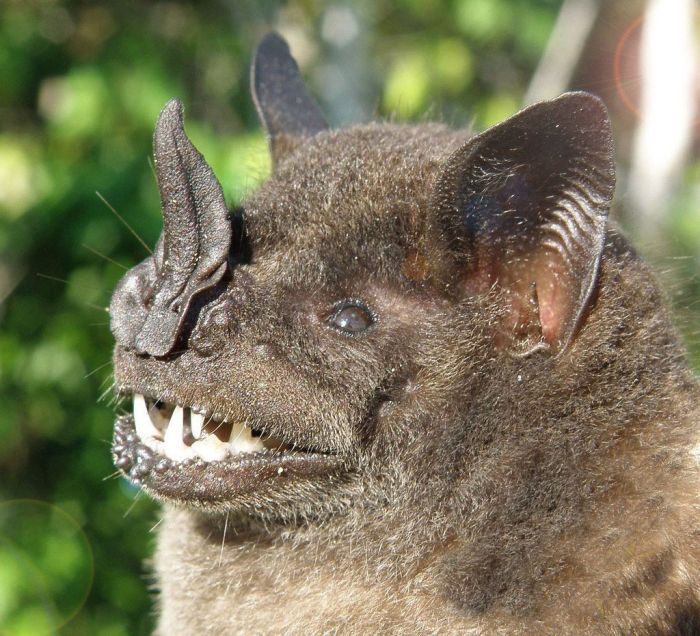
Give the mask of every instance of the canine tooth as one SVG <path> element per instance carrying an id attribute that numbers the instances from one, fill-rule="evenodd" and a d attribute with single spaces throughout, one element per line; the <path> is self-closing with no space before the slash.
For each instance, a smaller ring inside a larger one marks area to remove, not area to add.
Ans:
<path id="1" fill-rule="evenodd" d="M 167 429 L 165 433 L 164 448 L 166 456 L 175 461 L 180 461 L 193 455 L 191 448 L 185 445 L 183 438 L 184 428 L 184 412 L 182 407 L 177 406 L 174 410 Z"/>
<path id="2" fill-rule="evenodd" d="M 211 434 L 201 439 L 196 441 L 192 444 L 191 449 L 197 456 L 206 461 L 219 461 L 225 459 L 228 455 L 228 445 L 220 440 L 216 435 Z"/>
<path id="3" fill-rule="evenodd" d="M 259 437 L 252 437 L 252 429 L 241 423 L 234 423 L 228 445 L 232 454 L 249 453 L 263 451 L 265 447 Z"/>
<path id="4" fill-rule="evenodd" d="M 200 413 L 191 412 L 190 420 L 192 435 L 195 439 L 201 438 L 203 428 L 204 420 L 204 415 Z"/>
<path id="5" fill-rule="evenodd" d="M 135 394 L 133 400 L 133 410 L 136 432 L 141 440 L 145 441 L 151 438 L 161 438 L 160 431 L 154 425 L 150 417 L 146 404 L 144 396 L 140 394 Z"/>

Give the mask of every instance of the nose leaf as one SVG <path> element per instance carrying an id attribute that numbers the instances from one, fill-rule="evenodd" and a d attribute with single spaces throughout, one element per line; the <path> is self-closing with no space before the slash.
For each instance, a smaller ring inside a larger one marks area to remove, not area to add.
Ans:
<path id="1" fill-rule="evenodd" d="M 157 177 L 164 219 L 164 227 L 153 258 L 153 277 L 148 286 L 148 298 L 139 298 L 140 310 L 129 317 L 113 316 L 113 323 L 131 322 L 128 332 L 133 335 L 129 344 L 139 352 L 158 357 L 172 352 L 183 329 L 189 307 L 195 297 L 218 283 L 226 270 L 231 238 L 231 224 L 221 187 L 208 164 L 186 136 L 183 126 L 182 104 L 174 98 L 162 109 L 154 135 L 154 152 Z M 126 303 L 119 302 L 116 294 L 112 304 L 117 314 Z M 137 275 L 134 268 L 126 277 Z M 121 285 L 126 290 L 135 285 Z"/>

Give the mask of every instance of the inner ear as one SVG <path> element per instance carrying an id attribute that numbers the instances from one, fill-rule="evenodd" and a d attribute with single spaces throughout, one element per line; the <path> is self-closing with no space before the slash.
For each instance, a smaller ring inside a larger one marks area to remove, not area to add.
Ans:
<path id="1" fill-rule="evenodd" d="M 329 128 L 320 109 L 307 90 L 295 61 L 291 55 L 286 41 L 275 33 L 269 33 L 262 40 L 256 50 L 251 69 L 251 86 L 255 105 L 262 124 L 267 133 L 274 164 L 278 164 L 300 141 Z"/>
<path id="2" fill-rule="evenodd" d="M 560 352 L 570 343 L 579 325 L 594 288 L 605 239 L 606 220 L 615 184 L 611 129 L 607 113 L 599 99 L 584 93 L 568 93 L 554 100 L 533 105 L 471 140 L 450 157 L 438 184 L 436 204 L 440 231 L 467 292 L 480 293 L 496 287 L 502 292 L 505 312 L 504 331 L 514 340 L 538 338 Z"/>

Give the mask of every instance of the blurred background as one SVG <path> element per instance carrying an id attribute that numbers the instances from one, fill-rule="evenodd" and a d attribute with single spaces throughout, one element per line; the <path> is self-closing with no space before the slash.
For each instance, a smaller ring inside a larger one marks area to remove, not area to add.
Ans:
<path id="1" fill-rule="evenodd" d="M 247 87 L 250 55 L 259 37 L 274 27 L 287 38 L 304 74 L 334 127 L 388 116 L 399 122 L 439 118 L 455 126 L 483 128 L 504 119 L 525 104 L 573 89 L 589 90 L 605 99 L 614 122 L 619 180 L 614 216 L 658 267 L 696 367 L 700 369 L 700 279 L 700 164 L 698 152 L 698 7 L 690 0 L 379 0 L 322 2 L 318 0 L 120 1 L 0 0 L 0 634 L 148 634 L 153 626 L 148 563 L 158 519 L 157 507 L 114 473 L 108 448 L 115 411 L 111 393 L 110 336 L 106 309 L 112 288 L 126 269 L 144 258 L 160 232 L 159 202 L 150 157 L 151 134 L 159 110 L 170 97 L 179 96 L 185 104 L 187 131 L 217 173 L 230 204 L 239 203 L 268 172 L 269 162 Z"/>

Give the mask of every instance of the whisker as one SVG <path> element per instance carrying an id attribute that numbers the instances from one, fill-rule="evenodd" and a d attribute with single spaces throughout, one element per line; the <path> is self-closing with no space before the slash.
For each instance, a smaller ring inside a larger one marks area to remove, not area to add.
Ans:
<path id="1" fill-rule="evenodd" d="M 36 275 L 38 277 L 67 285 L 71 284 L 69 280 L 59 277 L 39 272 L 37 272 Z M 78 288 L 86 291 L 91 293 L 95 292 L 98 293 L 103 293 L 103 290 L 99 290 L 95 288 L 80 285 Z M 99 309 L 101 311 L 106 311 L 107 307 L 95 305 L 88 302 L 82 303 L 91 307 Z"/>
<path id="2" fill-rule="evenodd" d="M 85 379 L 89 377 L 98 371 L 112 363 L 111 359 L 96 368 L 88 373 L 82 378 Z"/>
<path id="3" fill-rule="evenodd" d="M 70 281 L 64 278 L 46 274 L 40 272 L 36 272 L 37 277 L 67 285 L 71 285 Z M 106 312 L 110 309 L 105 306 L 96 304 L 86 301 L 80 301 L 81 304 L 101 312 Z M 78 288 L 90 293 L 97 293 L 102 294 L 104 290 L 97 290 L 97 289 L 84 286 L 79 286 Z"/>
<path id="4" fill-rule="evenodd" d="M 113 379 L 113 374 L 111 373 L 107 376 L 106 376 L 100 384 L 99 388 L 102 388 L 106 382 L 111 381 L 109 380 Z"/>
<path id="5" fill-rule="evenodd" d="M 37 276 L 41 278 L 43 278 L 54 281 L 59 282 L 66 284 L 69 284 L 69 280 L 58 277 L 37 272 Z"/>
<path id="6" fill-rule="evenodd" d="M 149 533 L 150 533 L 154 532 L 163 521 L 164 519 L 164 517 L 162 517 L 150 528 Z"/>
<path id="7" fill-rule="evenodd" d="M 155 167 L 153 160 L 151 156 L 148 156 L 147 158 L 151 171 L 156 182 L 157 184 L 157 175 Z"/>
<path id="8" fill-rule="evenodd" d="M 229 514 L 227 511 L 226 515 L 222 538 L 221 548 L 218 562 L 217 567 L 220 567 L 223 561 L 223 555 L 225 543 L 226 534 L 228 525 L 229 518 Z"/>
<path id="9" fill-rule="evenodd" d="M 126 408 L 123 405 L 124 402 L 127 401 L 127 396 L 114 394 L 113 395 L 110 401 L 110 405 L 116 409 L 122 409 L 123 411 L 122 415 L 129 414 L 127 413 L 131 410 L 130 406 Z M 114 390 L 114 385 L 112 385 L 111 389 Z"/>
<path id="10" fill-rule="evenodd" d="M 118 470 L 102 478 L 103 482 L 114 479 L 118 478 L 121 474 L 121 471 Z"/>
<path id="11" fill-rule="evenodd" d="M 94 254 L 115 265 L 121 268 L 126 271 L 129 269 L 129 268 L 118 262 L 107 255 L 86 244 L 81 244 L 84 248 L 88 250 Z"/>
<path id="12" fill-rule="evenodd" d="M 120 214 L 116 210 L 103 196 L 99 191 L 96 191 L 96 195 L 125 226 L 131 233 L 141 244 L 145 248 L 149 254 L 152 254 L 152 250 L 138 234 Z"/>
<path id="13" fill-rule="evenodd" d="M 125 518 L 131 513 L 138 502 L 139 502 L 140 498 L 144 491 L 142 486 L 138 491 L 135 495 L 133 500 L 129 507 L 127 509 L 123 516 L 123 518 Z"/>
<path id="14" fill-rule="evenodd" d="M 93 309 L 97 310 L 101 312 L 108 312 L 110 308 L 103 306 L 102 306 L 87 302 L 83 302 L 83 304 Z"/>
<path id="15" fill-rule="evenodd" d="M 104 400 L 109 393 L 113 390 L 114 386 L 112 383 L 100 396 L 98 399 L 98 403 Z"/>

